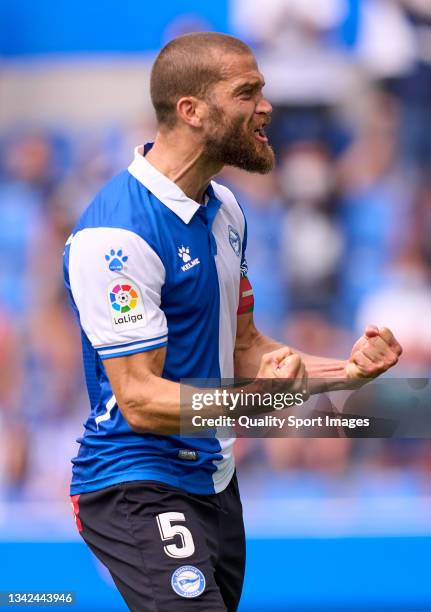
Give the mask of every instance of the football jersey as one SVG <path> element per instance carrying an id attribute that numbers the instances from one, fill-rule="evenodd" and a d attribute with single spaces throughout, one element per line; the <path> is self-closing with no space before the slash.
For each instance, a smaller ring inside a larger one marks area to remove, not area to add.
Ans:
<path id="1" fill-rule="evenodd" d="M 122 482 L 136 480 L 157 480 L 193 493 L 208 494 L 221 491 L 227 486 L 234 472 L 233 438 L 217 437 L 217 429 L 208 437 L 200 438 L 134 432 L 120 411 L 104 367 L 104 360 L 165 347 L 166 355 L 162 377 L 174 381 L 190 378 L 219 380 L 234 377 L 233 357 L 239 308 L 240 283 L 245 281 L 246 224 L 242 210 L 230 190 L 212 180 L 206 192 L 206 205 L 201 205 L 187 197 L 182 190 L 144 158 L 151 145 L 137 147 L 132 164 L 102 188 L 82 216 L 66 244 L 64 259 L 65 283 L 81 328 L 83 358 L 90 408 L 78 454 L 73 460 L 72 495 L 99 489 Z M 250 290 L 248 284 L 245 288 L 245 309 L 249 308 Z"/>

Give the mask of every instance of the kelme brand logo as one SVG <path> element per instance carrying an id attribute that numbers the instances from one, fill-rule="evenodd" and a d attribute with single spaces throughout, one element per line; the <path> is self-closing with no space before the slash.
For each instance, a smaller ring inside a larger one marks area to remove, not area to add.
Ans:
<path id="1" fill-rule="evenodd" d="M 200 264 L 200 260 L 196 256 L 193 260 L 190 254 L 190 248 L 182 246 L 178 248 L 178 255 L 185 264 L 181 266 L 181 270 L 184 272 L 197 265 Z"/>

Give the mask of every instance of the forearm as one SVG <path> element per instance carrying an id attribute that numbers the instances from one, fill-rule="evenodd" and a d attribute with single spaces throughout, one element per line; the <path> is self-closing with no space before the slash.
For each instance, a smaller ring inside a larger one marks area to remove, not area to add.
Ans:
<path id="1" fill-rule="evenodd" d="M 146 433 L 171 434 L 179 433 L 180 425 L 180 406 L 181 402 L 180 391 L 180 384 L 162 378 L 153 374 L 149 374 L 141 379 L 131 378 L 125 382 L 127 391 L 117 396 L 120 409 L 132 429 L 139 433 Z"/>
<path id="2" fill-rule="evenodd" d="M 331 358 L 309 355 L 293 348 L 292 350 L 300 355 L 306 367 L 310 384 L 310 393 L 314 394 L 326 391 L 346 389 L 351 387 L 351 383 L 346 378 L 346 374 L 345 369 L 346 365 L 346 361 Z M 242 344 L 238 343 L 235 353 L 235 376 L 239 378 L 251 378 L 255 376 L 259 368 L 260 361 L 263 354 L 279 349 L 284 345 L 260 333 L 256 330 L 247 338 L 247 342 Z"/>
<path id="3" fill-rule="evenodd" d="M 237 341 L 234 356 L 234 366 L 235 378 L 240 379 L 254 379 L 259 371 L 262 356 L 265 354 L 283 347 L 282 344 L 258 332 L 255 328 L 251 328 L 248 334 L 244 340 Z"/>
<path id="4" fill-rule="evenodd" d="M 268 410 L 261 408 L 260 404 L 241 405 L 238 400 L 240 393 L 260 394 L 277 391 L 277 387 L 273 388 L 267 381 L 255 380 L 248 382 L 241 387 L 229 388 L 224 387 L 216 388 L 199 388 L 170 381 L 155 375 L 151 374 L 142 379 L 128 380 L 128 394 L 120 399 L 119 404 L 120 409 L 132 429 L 138 433 L 149 433 L 166 435 L 196 432 L 193 423 L 193 417 L 201 411 L 206 419 L 214 419 L 222 415 L 231 415 L 230 409 L 234 410 L 236 417 L 246 414 L 259 414 Z M 204 404 L 202 400 L 204 395 L 212 400 Z"/>
<path id="5" fill-rule="evenodd" d="M 294 350 L 300 354 L 307 370 L 310 386 L 310 393 L 315 394 L 330 391 L 349 389 L 353 388 L 353 381 L 348 380 L 346 374 L 346 361 L 332 358 L 316 356 Z"/>

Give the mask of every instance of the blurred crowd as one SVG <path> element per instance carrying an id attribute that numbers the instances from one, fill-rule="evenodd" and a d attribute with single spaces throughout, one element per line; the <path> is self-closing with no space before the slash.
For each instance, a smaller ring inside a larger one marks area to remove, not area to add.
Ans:
<path id="1" fill-rule="evenodd" d="M 431 3 L 421 0 L 266 0 L 264 15 L 259 3 L 237 0 L 232 5 L 233 30 L 253 46 L 267 83 L 266 94 L 275 106 L 269 135 L 277 154 L 278 166 L 272 174 L 259 177 L 226 167 L 219 179 L 231 187 L 246 212 L 248 223 L 248 264 L 255 295 L 255 319 L 260 330 L 308 353 L 345 358 L 367 323 L 390 326 L 405 349 L 394 377 L 428 377 L 431 373 L 431 129 L 427 114 L 431 104 Z M 40 500 L 60 498 L 67 494 L 70 464 L 89 406 L 83 383 L 79 333 L 62 286 L 62 247 L 81 212 L 101 185 L 130 162 L 134 144 L 151 139 L 155 129 L 152 117 L 144 116 L 134 125 L 108 125 L 101 135 L 64 127 L 14 126 L 0 136 L 0 495 L 9 499 Z M 426 474 L 431 470 L 431 448 L 427 441 L 309 439 L 241 440 L 238 444 L 238 461 L 247 475 L 257 464 L 280 474 L 289 470 L 307 471 L 336 479 L 363 468 L 384 471 L 410 469 Z"/>

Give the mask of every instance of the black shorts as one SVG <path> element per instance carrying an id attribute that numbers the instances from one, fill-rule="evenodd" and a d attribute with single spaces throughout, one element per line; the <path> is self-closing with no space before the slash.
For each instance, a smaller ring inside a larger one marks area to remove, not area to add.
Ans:
<path id="1" fill-rule="evenodd" d="M 236 475 L 227 487 L 222 493 L 207 495 L 191 494 L 171 486 L 153 481 L 133 481 L 73 497 L 77 525 L 83 538 L 97 557 L 109 570 L 116 585 L 132 612 L 162 612 L 201 611 L 209 612 L 236 611 L 239 604 L 243 581 L 245 561 L 245 543 L 241 504 Z"/>

